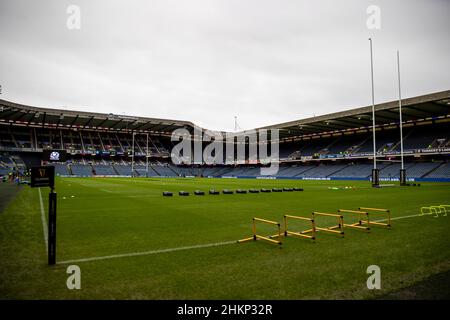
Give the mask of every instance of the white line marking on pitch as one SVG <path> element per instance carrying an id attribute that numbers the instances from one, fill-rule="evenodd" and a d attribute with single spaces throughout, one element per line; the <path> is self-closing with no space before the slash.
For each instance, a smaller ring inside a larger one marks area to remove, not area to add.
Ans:
<path id="1" fill-rule="evenodd" d="M 395 217 L 391 218 L 391 220 L 397 220 L 409 218 L 423 216 L 428 215 L 432 215 L 431 213 L 428 213 L 424 214 L 418 214 L 405 216 Z M 381 222 L 389 220 L 387 219 L 383 219 L 379 220 L 374 220 L 374 222 Z"/>
<path id="2" fill-rule="evenodd" d="M 173 252 L 187 250 L 204 248 L 211 247 L 222 246 L 232 244 L 237 242 L 235 241 L 226 241 L 228 242 L 208 243 L 210 244 L 197 245 L 181 247 L 164 249 L 155 250 L 151 251 L 137 252 L 122 254 L 111 255 L 107 256 L 103 256 L 87 258 L 69 260 L 57 262 L 57 264 L 65 264 L 94 261 L 110 259 L 128 257 L 149 255 L 156 254 Z M 396 220 L 409 218 L 423 216 L 422 214 L 417 214 L 415 215 L 411 215 L 391 218 L 391 220 Z M 375 220 L 374 222 L 380 222 L 388 220 L 386 219 L 379 220 Z M 423 214 L 426 215 L 431 215 L 429 214 Z"/>
<path id="3" fill-rule="evenodd" d="M 42 189 L 38 188 L 39 198 L 40 208 L 41 214 L 41 218 L 44 236 L 45 246 L 47 253 L 48 251 L 48 230 L 46 220 L 43 203 L 41 192 L 41 190 Z"/>
<path id="4" fill-rule="evenodd" d="M 237 242 L 235 241 L 228 241 L 226 242 L 222 242 L 205 244 L 173 248 L 163 249 L 150 251 L 138 252 L 123 254 L 119 254 L 106 256 L 86 258 L 80 259 L 69 260 L 58 262 L 58 264 L 66 264 L 82 262 L 86 262 L 93 261 L 110 259 L 117 258 L 128 257 L 148 255 L 171 252 L 203 248 L 212 247 L 222 246 L 232 244 Z"/>

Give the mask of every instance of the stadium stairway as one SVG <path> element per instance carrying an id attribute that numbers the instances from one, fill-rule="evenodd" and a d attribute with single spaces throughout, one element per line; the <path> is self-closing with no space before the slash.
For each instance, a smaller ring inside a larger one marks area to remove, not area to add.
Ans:
<path id="1" fill-rule="evenodd" d="M 146 166 L 138 165 L 134 167 L 134 172 L 136 176 L 139 176 L 144 177 L 147 175 Z M 160 176 L 149 163 L 148 170 L 148 177 L 156 177 Z"/>
<path id="2" fill-rule="evenodd" d="M 173 172 L 175 176 L 179 176 L 179 173 L 177 172 L 176 171 L 173 167 L 169 165 L 168 168 Z"/>
<path id="3" fill-rule="evenodd" d="M 116 175 L 120 175 L 118 171 L 114 165 L 111 166 L 115 174 Z"/>
<path id="4" fill-rule="evenodd" d="M 422 177 L 426 178 L 450 178 L 450 163 L 448 162 L 444 162 L 433 170 Z"/>
<path id="5" fill-rule="evenodd" d="M 303 168 L 300 173 L 296 174 L 294 177 L 306 176 L 304 175 L 311 171 L 314 170 L 315 166 L 310 167 L 312 166 L 308 167 L 309 168 Z"/>
<path id="6" fill-rule="evenodd" d="M 442 164 L 443 163 L 437 163 L 429 162 L 431 163 L 425 162 L 427 163 L 416 163 L 407 170 L 407 177 L 416 178 L 420 178 L 424 177 L 439 168 Z"/>
<path id="7" fill-rule="evenodd" d="M 71 165 L 71 170 L 73 175 L 80 176 L 92 176 L 92 169 L 91 165 L 88 165 L 78 164 L 75 163 Z"/>
<path id="8" fill-rule="evenodd" d="M 127 165 L 121 165 L 117 164 L 112 166 L 114 167 L 114 168 L 117 173 L 122 176 L 131 176 L 131 166 Z"/>
<path id="9" fill-rule="evenodd" d="M 350 165 L 346 165 L 340 168 L 336 168 L 338 169 L 334 171 L 330 174 L 325 177 L 330 177 L 334 175 L 335 174 L 336 174 L 341 171 L 348 167 Z"/>
<path id="10" fill-rule="evenodd" d="M 179 175 L 172 170 L 172 169 L 167 166 L 160 166 L 156 165 L 158 166 L 152 166 L 152 169 L 156 172 L 157 172 L 159 176 L 163 176 L 170 177 L 177 176 Z"/>
<path id="11" fill-rule="evenodd" d="M 55 163 L 55 171 L 57 175 L 71 175 L 70 169 L 69 168 L 67 164 L 63 163 Z"/>
<path id="12" fill-rule="evenodd" d="M 97 175 L 111 176 L 115 175 L 115 171 L 111 165 L 106 165 L 103 164 L 99 165 L 94 165 L 92 166 L 94 174 Z"/>

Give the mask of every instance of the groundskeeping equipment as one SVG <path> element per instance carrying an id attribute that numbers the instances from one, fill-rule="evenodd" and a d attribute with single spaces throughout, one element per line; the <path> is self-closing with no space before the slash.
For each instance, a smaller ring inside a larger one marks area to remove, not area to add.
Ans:
<path id="1" fill-rule="evenodd" d="M 371 223 L 369 220 L 369 216 L 368 212 L 364 211 L 350 210 L 344 209 L 340 209 L 339 208 L 338 213 L 349 213 L 354 214 L 359 216 L 359 221 L 351 224 L 347 224 L 343 223 L 344 227 L 352 228 L 369 232 Z M 363 219 L 363 216 L 365 216 L 366 220 Z"/>
<path id="2" fill-rule="evenodd" d="M 281 231 L 281 227 L 280 223 L 273 221 L 268 220 L 254 217 L 253 220 L 252 230 L 253 234 L 252 237 L 247 238 L 236 241 L 239 243 L 247 242 L 249 241 L 264 240 L 270 243 L 275 244 L 281 245 L 282 244 L 281 239 L 282 236 Z M 278 240 L 275 240 L 270 237 L 272 236 L 265 236 L 257 234 L 257 230 L 256 225 L 257 222 L 259 222 L 276 226 L 278 231 Z"/>
<path id="3" fill-rule="evenodd" d="M 381 214 L 385 213 L 387 218 L 386 219 L 387 223 L 382 222 L 378 221 L 370 221 L 370 225 L 374 225 L 381 226 L 389 228 L 391 227 L 391 214 L 389 209 L 375 208 L 363 207 L 359 207 L 358 210 L 372 213 L 381 213 Z M 365 221 L 362 221 L 362 223 L 365 223 Z"/>

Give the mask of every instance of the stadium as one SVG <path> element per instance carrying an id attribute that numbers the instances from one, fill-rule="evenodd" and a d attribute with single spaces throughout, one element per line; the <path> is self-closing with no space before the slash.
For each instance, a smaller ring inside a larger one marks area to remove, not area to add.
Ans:
<path id="1" fill-rule="evenodd" d="M 388 313 L 387 306 L 398 306 L 402 316 L 419 309 L 436 311 L 437 300 L 450 300 L 450 83 L 449 2 L 438 0 L 361 1 L 305 0 L 207 0 L 97 1 L 1 0 L 0 5 L 0 195 L 0 308 L 6 313 L 30 312 L 84 317 L 93 314 L 85 308 L 100 306 L 102 318 L 109 313 L 124 318 L 141 311 L 147 316 L 182 319 L 219 318 L 239 319 L 335 316 L 345 313 L 345 317 Z"/>
<path id="2" fill-rule="evenodd" d="M 48 188 L 31 189 L 25 185 L 18 194 L 3 186 L 5 199 L 14 198 L 1 217 L 6 248 L 3 252 L 2 275 L 2 295 L 10 298 L 165 299 L 269 299 L 350 298 L 399 297 L 405 288 L 427 281 L 446 283 L 448 268 L 448 208 L 450 173 L 450 140 L 448 129 L 450 118 L 450 90 L 403 99 L 403 154 L 406 179 L 400 187 L 400 141 L 398 100 L 375 105 L 379 184 L 377 189 L 371 186 L 373 162 L 371 106 L 259 128 L 279 130 L 279 169 L 273 176 L 261 175 L 262 159 L 225 159 L 219 164 L 187 162 L 173 163 L 171 153 L 175 145 L 170 133 L 181 128 L 193 133 L 195 125 L 186 121 L 61 110 L 22 105 L 4 100 L 0 100 L 1 174 L 19 184 L 29 184 L 28 170 L 34 166 L 50 165 L 55 167 L 58 202 L 58 228 L 56 266 L 46 266 Z M 58 284 L 65 279 L 67 265 L 79 265 L 83 271 L 83 290 L 72 292 Z M 371 212 L 372 227 L 362 227 L 361 219 L 344 213 L 336 231 L 332 226 L 342 210 L 362 212 L 361 208 L 388 209 L 388 218 L 381 212 Z M 384 271 L 382 293 L 366 289 L 366 267 L 375 263 Z M 48 159 L 48 150 L 64 151 L 66 159 Z M 282 218 L 301 217 L 299 221 L 288 221 L 296 228 L 289 231 Z M 266 221 L 278 224 L 279 231 L 293 236 L 277 236 L 275 227 Z M 237 243 L 241 240 L 263 240 L 256 243 Z M 312 220 L 314 232 L 305 233 Z M 245 150 L 251 149 L 251 142 L 245 140 Z M 319 216 L 322 211 L 330 216 Z"/>
<path id="3" fill-rule="evenodd" d="M 23 172 L 32 166 L 41 164 L 43 150 L 65 150 L 70 157 L 67 161 L 55 164 L 56 174 L 62 177 L 107 177 L 111 176 L 156 177 L 262 178 L 258 161 L 232 159 L 230 166 L 224 158 L 219 165 L 204 166 L 200 164 L 190 166 L 172 164 L 170 153 L 175 144 L 171 139 L 172 131 L 181 128 L 194 132 L 194 124 L 187 121 L 142 118 L 138 117 L 59 110 L 25 106 L 1 100 L 1 139 L 2 161 L 1 174 L 5 175 L 16 170 Z M 273 178 L 315 180 L 370 180 L 373 156 L 371 121 L 371 105 L 329 115 L 283 123 L 257 129 L 279 129 L 279 148 L 280 168 Z M 450 144 L 448 133 L 450 90 L 403 100 L 404 137 L 403 141 L 406 173 L 408 181 L 450 182 L 450 166 L 448 159 Z M 400 154 L 399 109 L 397 100 L 376 106 L 377 125 L 376 129 L 377 157 L 380 162 L 380 180 L 385 181 L 398 181 L 400 173 Z"/>

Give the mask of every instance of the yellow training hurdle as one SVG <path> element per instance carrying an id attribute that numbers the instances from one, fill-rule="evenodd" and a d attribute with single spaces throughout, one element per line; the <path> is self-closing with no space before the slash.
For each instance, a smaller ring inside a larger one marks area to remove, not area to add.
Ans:
<path id="1" fill-rule="evenodd" d="M 438 218 L 440 213 L 441 214 L 444 216 L 447 216 L 447 212 L 450 212 L 450 205 L 439 205 L 435 206 L 421 207 L 420 210 L 421 215 L 430 215 L 435 214 L 434 217 L 437 218 Z"/>
<path id="2" fill-rule="evenodd" d="M 344 227 L 343 216 L 339 214 L 329 213 L 317 212 L 313 212 L 312 215 L 313 215 L 313 219 L 315 226 L 314 231 L 323 231 L 336 234 L 340 234 L 340 235 L 344 236 L 343 225 Z M 337 219 L 337 225 L 329 227 L 318 227 L 316 221 L 316 216 L 325 216 L 336 217 Z M 312 228 L 309 230 L 302 231 L 305 233 L 313 232 Z M 340 230 L 335 230 L 338 229 Z"/>
<path id="3" fill-rule="evenodd" d="M 369 220 L 369 216 L 368 212 L 364 211 L 349 210 L 343 209 L 339 209 L 338 212 L 341 213 L 350 213 L 359 215 L 359 221 L 355 223 L 351 224 L 343 224 L 345 228 L 346 227 L 362 230 L 366 231 L 370 231 L 370 226 L 371 222 Z M 366 217 L 366 221 L 363 221 L 363 216 L 365 215 Z M 365 224 L 368 226 L 363 226 L 363 224 Z"/>
<path id="4" fill-rule="evenodd" d="M 444 211 L 444 216 L 447 216 L 447 212 L 450 212 L 450 205 L 440 205 L 440 207 L 444 209 L 445 213 Z"/>
<path id="5" fill-rule="evenodd" d="M 387 223 L 380 222 L 376 221 L 371 221 L 370 224 L 372 225 L 376 225 L 383 226 L 389 228 L 391 227 L 391 214 L 389 209 L 376 208 L 360 207 L 357 209 L 372 213 L 377 212 L 382 213 L 386 213 L 387 217 Z M 364 221 L 361 223 L 365 223 Z"/>
<path id="6" fill-rule="evenodd" d="M 359 207 L 358 210 L 339 209 L 337 213 L 313 212 L 311 218 L 292 215 L 284 215 L 284 231 L 282 232 L 280 223 L 273 221 L 254 217 L 252 229 L 253 233 L 252 237 L 236 241 L 240 243 L 249 241 L 264 240 L 274 244 L 282 245 L 281 237 L 286 237 L 290 235 L 316 240 L 316 232 L 323 231 L 344 236 L 344 228 L 347 227 L 366 231 L 370 231 L 371 225 L 387 227 L 391 228 L 391 214 L 390 209 L 363 207 Z M 450 212 L 450 205 L 440 205 L 436 206 L 421 207 L 421 215 L 427 214 L 436 214 L 437 218 L 439 213 L 445 216 Z M 256 223 L 260 222 L 276 226 L 278 230 L 277 234 L 265 236 L 257 234 Z M 311 223 L 311 228 L 306 230 L 292 231 L 288 230 L 288 219 L 295 220 L 306 221 Z M 333 217 L 337 219 L 337 224 L 327 227 L 322 226 L 317 226 L 317 216 Z M 359 216 L 359 220 L 354 223 L 344 223 L 344 218 L 343 213 L 351 213 Z M 369 213 L 379 213 L 386 214 L 387 218 L 379 221 L 369 221 Z M 387 221 L 386 223 L 380 221 Z"/>
<path id="7" fill-rule="evenodd" d="M 433 207 L 436 211 L 438 217 L 438 214 L 442 214 L 443 216 L 447 216 L 447 206 L 450 210 L 450 206 L 446 205 L 439 205 L 435 206 L 431 206 L 432 209 Z"/>
<path id="8" fill-rule="evenodd" d="M 307 238 L 312 239 L 314 242 L 315 238 L 315 234 L 316 230 L 314 219 L 299 216 L 289 215 L 284 215 L 284 232 L 281 234 L 286 237 L 290 235 Z M 311 229 L 309 229 L 297 232 L 288 230 L 288 219 L 292 219 L 305 221 L 309 221 L 311 224 Z M 277 235 L 273 235 L 269 238 L 273 238 L 277 237 Z M 311 233 L 311 235 L 308 235 L 304 233 Z"/>
<path id="9" fill-rule="evenodd" d="M 282 245 L 281 238 L 282 234 L 281 233 L 281 227 L 280 223 L 273 221 L 268 220 L 254 217 L 256 218 L 253 218 L 253 228 L 252 226 L 253 236 L 251 237 L 240 240 L 238 240 L 238 243 L 241 243 L 249 241 L 255 241 L 259 239 L 267 241 L 271 243 Z M 276 225 L 278 228 L 278 240 L 270 239 L 274 236 L 266 236 L 258 235 L 256 231 L 256 223 L 257 221 L 262 222 L 267 224 Z"/>
<path id="10" fill-rule="evenodd" d="M 438 217 L 437 211 L 433 208 L 431 207 L 421 207 L 420 210 L 420 215 L 432 215 L 433 213 L 437 215 L 434 217 Z"/>

